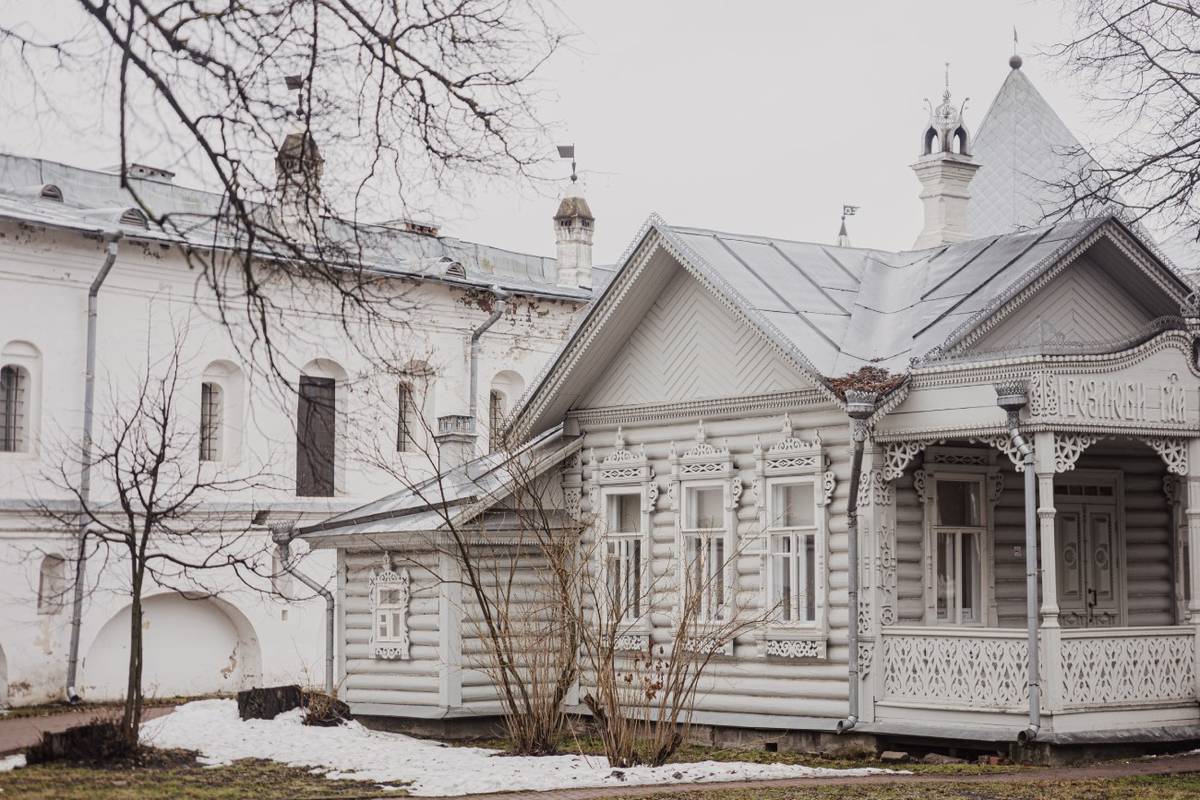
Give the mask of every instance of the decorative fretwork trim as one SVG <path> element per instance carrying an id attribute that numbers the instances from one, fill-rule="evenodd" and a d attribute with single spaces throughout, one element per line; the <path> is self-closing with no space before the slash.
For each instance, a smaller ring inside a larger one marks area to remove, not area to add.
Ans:
<path id="1" fill-rule="evenodd" d="M 920 506 L 925 507 L 927 500 L 928 478 L 926 471 L 921 468 L 913 472 L 913 488 L 917 496 Z"/>
<path id="2" fill-rule="evenodd" d="M 992 505 L 996 504 L 1003 492 L 1005 487 L 1005 479 L 1003 473 L 996 472 L 990 475 L 988 479 L 988 494 L 989 500 Z"/>
<path id="3" fill-rule="evenodd" d="M 826 657 L 826 643 L 823 636 L 811 638 L 773 638 L 769 633 L 765 640 L 763 650 L 764 656 L 794 659 L 822 659 Z"/>
<path id="4" fill-rule="evenodd" d="M 625 633 L 617 636 L 613 645 L 613 649 L 618 652 L 641 652 L 645 653 L 649 651 L 650 642 L 650 638 L 649 634 L 639 633 Z"/>
<path id="5" fill-rule="evenodd" d="M 591 409 L 573 410 L 566 415 L 585 426 L 629 425 L 652 422 L 694 419 L 698 417 L 711 419 L 719 416 L 748 414 L 818 406 L 836 408 L 821 391 L 813 389 L 791 392 L 718 399 L 603 407 Z"/>
<path id="6" fill-rule="evenodd" d="M 977 439 L 971 439 L 971 441 L 978 441 L 998 450 L 1008 457 L 1017 472 L 1024 472 L 1025 467 L 1023 457 L 1017 448 L 1013 443 L 1010 435 L 1002 434 L 1003 435 L 990 436 Z"/>
<path id="7" fill-rule="evenodd" d="M 917 441 L 893 442 L 885 445 L 885 464 L 883 470 L 883 479 L 888 482 L 901 477 L 909 463 L 934 440 L 915 440 Z"/>
<path id="8" fill-rule="evenodd" d="M 410 656 L 410 642 L 408 624 L 408 616 L 411 593 L 410 575 L 407 569 L 398 570 L 387 568 L 372 575 L 369 581 L 371 617 L 371 635 L 370 646 L 372 657 L 381 659 L 398 660 L 407 660 Z M 399 601 L 384 607 L 399 611 L 398 625 L 392 636 L 380 638 L 378 613 L 381 608 L 380 593 L 386 590 L 399 590 Z"/>
<path id="9" fill-rule="evenodd" d="M 832 471 L 826 471 L 823 475 L 823 489 L 824 505 L 831 503 L 833 495 L 836 489 L 836 474 Z"/>
<path id="10" fill-rule="evenodd" d="M 1144 442 L 1158 454 L 1166 465 L 1168 473 L 1181 476 L 1188 474 L 1188 444 L 1186 440 L 1171 438 L 1145 438 Z"/>
<path id="11" fill-rule="evenodd" d="M 1076 434 L 1066 434 L 1056 433 L 1054 436 L 1055 462 L 1055 472 L 1059 473 L 1073 470 L 1079 458 L 1085 450 L 1097 442 L 1101 437 Z"/>

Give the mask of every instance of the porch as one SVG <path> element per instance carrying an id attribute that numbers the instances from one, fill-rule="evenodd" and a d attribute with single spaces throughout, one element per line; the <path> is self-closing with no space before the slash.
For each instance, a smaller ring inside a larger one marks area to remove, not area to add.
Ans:
<path id="1" fill-rule="evenodd" d="M 1188 469 L 1193 441 L 1046 432 L 1036 434 L 1038 638 L 1042 721 L 1038 740 L 1053 742 L 1200 739 L 1200 695 L 1197 671 L 1200 633 L 1190 587 L 1197 584 L 1190 559 L 1198 514 L 1188 512 L 1188 492 L 1195 482 Z M 872 455 L 882 493 L 868 497 L 866 545 L 880 556 L 864 565 L 864 652 L 862 695 L 867 731 L 1009 740 L 1029 724 L 1024 472 L 1004 437 L 998 437 L 884 444 Z"/>

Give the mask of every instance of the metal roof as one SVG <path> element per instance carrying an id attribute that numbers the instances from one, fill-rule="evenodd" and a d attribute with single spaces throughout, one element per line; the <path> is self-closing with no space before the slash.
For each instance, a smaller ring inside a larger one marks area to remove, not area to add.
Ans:
<path id="1" fill-rule="evenodd" d="M 137 206 L 132 193 L 121 185 L 117 173 L 81 168 L 44 160 L 0 154 L 0 218 L 95 234 L 116 231 L 145 238 L 186 243 L 196 247 L 231 246 L 237 244 L 222 231 L 219 221 L 224 216 L 222 195 L 150 177 L 129 177 L 142 200 L 154 216 L 167 216 L 170 221 L 169 231 L 151 224 L 149 229 L 120 222 L 121 212 Z M 357 224 L 326 218 L 323 232 L 336 249 L 356 254 L 355 260 L 367 268 L 414 279 L 434 279 L 470 286 L 489 287 L 496 284 L 509 291 L 588 300 L 594 290 L 558 288 L 556 259 L 517 252 L 443 236 L 427 236 L 380 224 Z M 38 190 L 49 183 L 61 190 L 62 202 L 41 197 Z M 463 265 L 465 277 L 448 276 L 445 269 L 454 262 Z M 610 274 L 600 267 L 594 272 L 597 293 Z"/>
<path id="2" fill-rule="evenodd" d="M 660 229 L 697 266 L 720 277 L 735 293 L 734 302 L 757 313 L 779 343 L 802 354 L 820 374 L 828 377 L 846 374 L 868 364 L 903 373 L 912 357 L 921 356 L 943 343 L 956 328 L 982 311 L 995 297 L 1040 264 L 1074 244 L 1109 218 L 1073 221 L 918 251 L 890 252 L 801 242 L 661 224 Z"/>
<path id="3" fill-rule="evenodd" d="M 298 529 L 302 537 L 320 540 L 326 537 L 356 536 L 367 537 L 387 534 L 432 533 L 446 529 L 449 521 L 461 522 L 491 507 L 511 493 L 517 480 L 538 475 L 578 450 L 582 442 L 578 439 L 564 441 L 561 424 L 539 435 L 515 452 L 490 453 L 367 504 L 330 517 L 321 522 Z"/>
<path id="4" fill-rule="evenodd" d="M 1022 68 L 1012 68 L 980 123 L 972 148 L 972 155 L 981 167 L 969 187 L 971 198 L 968 210 L 969 230 L 973 236 L 985 236 L 1042 225 L 1064 196 L 1054 186 L 1088 167 L 1100 168 L 1035 87 Z"/>

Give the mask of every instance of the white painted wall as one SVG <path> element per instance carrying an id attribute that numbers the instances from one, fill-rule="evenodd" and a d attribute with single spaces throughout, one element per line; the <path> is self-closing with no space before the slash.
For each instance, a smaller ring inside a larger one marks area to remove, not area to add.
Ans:
<path id="1" fill-rule="evenodd" d="M 293 383 L 307 364 L 333 365 L 346 379 L 338 388 L 338 469 L 336 498 L 299 498 L 294 495 L 296 394 L 246 361 L 246 331 L 240 326 L 231 334 L 219 321 L 209 289 L 179 254 L 165 246 L 126 239 L 99 297 L 96 421 L 97 439 L 111 419 L 107 414 L 168 351 L 178 331 L 184 343 L 183 409 L 198 421 L 201 381 L 216 374 L 227 394 L 227 462 L 209 468 L 229 476 L 270 472 L 272 485 L 214 499 L 238 504 L 241 526 L 254 510 L 271 510 L 271 520 L 312 521 L 398 489 L 392 470 L 414 476 L 430 469 L 427 455 L 395 453 L 395 381 L 379 376 L 376 360 L 354 347 L 320 293 L 310 289 L 274 298 L 280 307 L 273 332 L 282 371 Z M 61 696 L 65 678 L 70 610 L 37 613 L 38 568 L 45 553 L 72 558 L 74 542 L 48 521 L 27 513 L 30 501 L 66 501 L 47 477 L 78 442 L 82 418 L 87 288 L 104 259 L 101 244 L 78 235 L 0 223 L 0 354 L 17 353 L 30 365 L 33 444 L 26 453 L 0 453 L 0 648 L 7 657 L 8 688 L 0 704 L 40 703 Z M 397 363 L 423 359 L 435 370 L 429 416 L 467 412 L 468 335 L 488 315 L 467 292 L 441 284 L 396 284 L 414 306 L 404 325 L 391 332 L 372 331 L 369 341 Z M 261 652 L 260 681 L 323 682 L 324 601 L 268 599 L 230 579 L 211 577 L 243 619 L 239 648 L 255 637 Z M 147 691 L 168 694 L 235 686 L 250 679 L 245 671 L 216 678 L 230 656 L 229 633 L 211 607 L 200 611 L 183 601 L 158 600 L 147 641 L 157 665 Z M 519 297 L 510 312 L 482 338 L 478 407 L 486 411 L 493 377 L 511 387 L 516 377 L 528 386 L 564 339 L 579 304 L 573 301 Z M 86 699 L 111 698 L 120 654 L 116 632 L 128 601 L 123 564 L 91 560 L 81 648 Z M 305 556 L 300 567 L 332 587 L 333 553 Z M 202 630 L 206 656 L 174 646 L 180 630 Z M 112 493 L 101 475 L 93 477 L 93 498 Z M 367 451 L 382 457 L 373 467 L 358 456 Z M 147 595 L 177 587 L 151 586 Z"/>

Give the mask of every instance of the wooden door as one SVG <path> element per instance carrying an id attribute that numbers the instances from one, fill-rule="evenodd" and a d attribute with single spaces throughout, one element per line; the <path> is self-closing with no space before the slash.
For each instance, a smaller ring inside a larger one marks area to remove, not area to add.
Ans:
<path id="1" fill-rule="evenodd" d="M 1119 588 L 1122 577 L 1115 507 L 1107 504 L 1071 504 L 1062 504 L 1056 511 L 1057 547 L 1057 571 L 1059 591 L 1060 622 L 1063 627 L 1115 627 L 1121 624 Z"/>

